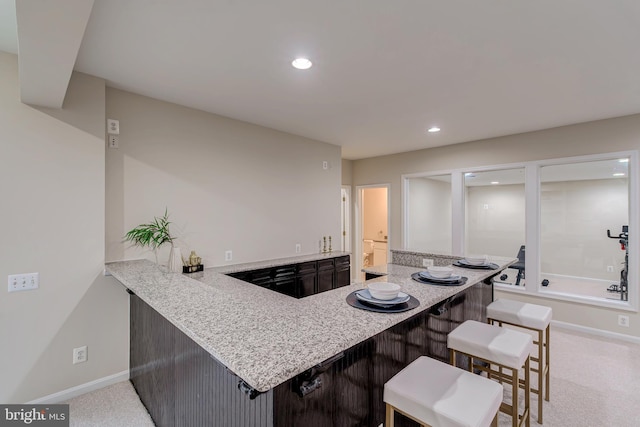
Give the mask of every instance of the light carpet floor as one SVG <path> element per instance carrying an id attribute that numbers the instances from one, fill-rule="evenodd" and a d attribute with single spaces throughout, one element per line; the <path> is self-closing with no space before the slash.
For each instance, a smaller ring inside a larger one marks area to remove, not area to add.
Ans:
<path id="1" fill-rule="evenodd" d="M 551 402 L 544 402 L 544 427 L 636 427 L 640 425 L 640 345 L 552 327 L 551 338 Z M 154 424 L 130 383 L 126 381 L 80 396 L 69 401 L 71 426 L 92 427 L 152 427 Z M 537 426 L 537 396 L 532 394 L 532 426 Z M 500 413 L 499 427 L 511 427 L 511 418 Z M 505 390 L 505 397 L 510 398 L 509 390 Z"/>

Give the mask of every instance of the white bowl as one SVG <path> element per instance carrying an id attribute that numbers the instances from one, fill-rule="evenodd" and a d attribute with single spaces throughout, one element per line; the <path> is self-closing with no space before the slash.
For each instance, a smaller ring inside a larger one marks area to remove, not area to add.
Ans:
<path id="1" fill-rule="evenodd" d="M 487 263 L 487 255 L 469 255 L 464 258 L 465 262 L 466 262 L 471 265 L 482 265 Z"/>
<path id="2" fill-rule="evenodd" d="M 384 300 L 391 300 L 396 298 L 401 289 L 400 285 L 387 282 L 377 282 L 366 285 L 367 286 L 372 297 L 377 299 Z"/>
<path id="3" fill-rule="evenodd" d="M 437 278 L 441 278 L 443 279 L 448 278 L 452 275 L 453 271 L 453 269 L 449 267 L 441 266 L 430 266 L 427 270 L 432 277 Z"/>

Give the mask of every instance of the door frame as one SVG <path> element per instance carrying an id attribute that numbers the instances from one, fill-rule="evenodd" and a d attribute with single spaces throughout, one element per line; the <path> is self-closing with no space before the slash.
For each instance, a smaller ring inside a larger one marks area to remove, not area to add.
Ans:
<path id="1" fill-rule="evenodd" d="M 343 233 L 341 237 L 341 250 L 345 252 L 351 252 L 352 243 L 351 226 L 352 218 L 351 199 L 351 186 L 345 185 L 341 185 L 341 233 Z M 345 198 L 346 193 L 346 200 L 342 200 Z"/>
<path id="2" fill-rule="evenodd" d="M 390 251 L 392 239 L 391 226 L 391 185 L 388 183 L 382 183 L 380 184 L 372 184 L 356 186 L 355 221 L 355 239 L 354 246 L 355 272 L 355 278 L 356 282 L 360 281 L 360 273 L 362 272 L 363 264 L 362 253 L 363 255 L 363 233 L 364 215 L 363 208 L 364 190 L 374 188 L 387 188 L 387 262 L 391 262 Z"/>

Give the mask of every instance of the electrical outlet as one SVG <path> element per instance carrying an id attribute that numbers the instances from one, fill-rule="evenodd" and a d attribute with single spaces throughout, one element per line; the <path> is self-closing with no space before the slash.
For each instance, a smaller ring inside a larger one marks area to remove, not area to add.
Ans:
<path id="1" fill-rule="evenodd" d="M 434 261 L 433 259 L 423 258 L 422 263 L 423 267 L 429 267 L 434 266 Z"/>
<path id="2" fill-rule="evenodd" d="M 226 252 L 225 250 L 225 261 L 232 261 L 232 252 L 231 250 L 227 250 Z"/>
<path id="3" fill-rule="evenodd" d="M 607 267 L 607 272 L 612 273 L 614 272 L 614 266 L 610 265 L 608 266 Z"/>
<path id="4" fill-rule="evenodd" d="M 618 325 L 624 327 L 629 327 L 629 316 L 625 315 L 618 315 Z"/>
<path id="5" fill-rule="evenodd" d="M 26 274 L 8 275 L 8 292 L 13 292 L 31 290 L 37 289 L 39 286 L 39 273 L 30 273 Z"/>
<path id="6" fill-rule="evenodd" d="M 116 135 L 119 134 L 119 120 L 109 119 L 107 119 L 107 133 L 112 135 Z"/>
<path id="7" fill-rule="evenodd" d="M 88 355 L 87 346 L 81 346 L 83 347 L 74 348 L 73 351 L 73 364 L 76 364 L 86 362 L 88 359 Z"/>
<path id="8" fill-rule="evenodd" d="M 322 165 L 323 170 L 328 170 L 329 166 L 328 161 L 324 161 L 323 160 Z"/>
<path id="9" fill-rule="evenodd" d="M 300 253 L 301 251 L 301 245 L 300 243 L 296 243 L 295 247 L 295 251 L 296 253 Z"/>

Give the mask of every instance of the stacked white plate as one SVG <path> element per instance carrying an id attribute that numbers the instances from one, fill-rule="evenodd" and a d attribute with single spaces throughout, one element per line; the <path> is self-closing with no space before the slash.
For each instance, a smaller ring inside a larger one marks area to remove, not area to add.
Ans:
<path id="1" fill-rule="evenodd" d="M 430 271 L 422 271 L 417 274 L 422 278 L 422 279 L 436 283 L 456 283 L 460 281 L 461 277 L 460 275 L 453 275 L 453 274 L 448 277 L 444 278 L 438 277 L 433 276 Z"/>
<path id="2" fill-rule="evenodd" d="M 487 255 L 470 255 L 460 260 L 463 263 L 468 264 L 466 265 L 480 266 L 488 264 L 488 259 Z"/>
<path id="3" fill-rule="evenodd" d="M 381 300 L 373 297 L 368 289 L 363 289 L 355 292 L 355 295 L 358 300 L 380 307 L 385 308 L 391 307 L 408 302 L 410 298 L 408 294 L 401 292 L 398 293 L 396 298 L 388 300 Z"/>

